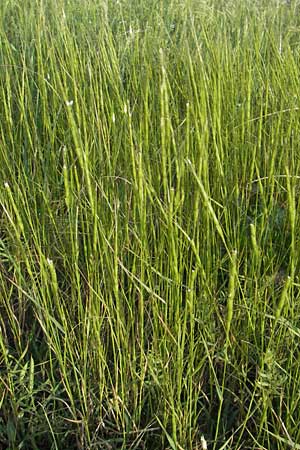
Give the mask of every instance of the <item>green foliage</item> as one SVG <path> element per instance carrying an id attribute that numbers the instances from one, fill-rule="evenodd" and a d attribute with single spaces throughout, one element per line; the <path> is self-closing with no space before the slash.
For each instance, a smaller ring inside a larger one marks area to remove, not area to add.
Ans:
<path id="1" fill-rule="evenodd" d="M 0 448 L 19 449 L 206 449 L 300 449 L 299 414 L 300 371 L 299 360 L 300 315 L 299 266 L 300 113 L 299 6 L 297 1 L 226 1 L 204 0 L 142 1 L 7 0 L 0 3 L 0 433 Z"/>

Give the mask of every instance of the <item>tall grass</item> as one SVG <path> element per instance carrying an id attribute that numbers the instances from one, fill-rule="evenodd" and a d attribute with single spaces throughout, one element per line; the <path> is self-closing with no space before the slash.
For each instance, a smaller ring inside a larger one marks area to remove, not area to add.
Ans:
<path id="1" fill-rule="evenodd" d="M 299 259 L 300 103 L 300 27 L 298 2 L 186 0 L 148 2 L 79 0 L 7 0 L 0 5 L 0 285 L 0 447 L 14 449 L 126 449 L 219 450 L 300 448 L 300 374 L 299 351 L 300 323 Z"/>

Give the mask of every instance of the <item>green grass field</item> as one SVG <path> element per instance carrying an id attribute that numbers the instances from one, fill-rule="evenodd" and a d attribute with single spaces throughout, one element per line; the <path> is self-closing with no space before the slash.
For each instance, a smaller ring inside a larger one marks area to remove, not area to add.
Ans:
<path id="1" fill-rule="evenodd" d="M 300 222 L 300 6 L 297 1 L 253 0 L 108 0 L 1 0 L 0 13 L 0 450 L 275 450 L 300 449 Z"/>

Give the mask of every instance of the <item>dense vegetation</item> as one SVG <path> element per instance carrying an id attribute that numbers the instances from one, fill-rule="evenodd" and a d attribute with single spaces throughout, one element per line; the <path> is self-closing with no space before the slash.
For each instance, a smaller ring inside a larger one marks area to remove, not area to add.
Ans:
<path id="1" fill-rule="evenodd" d="M 297 1 L 229 0 L 112 0 L 107 3 L 97 0 L 1 0 L 0 6 L 0 449 L 88 449 L 177 450 L 300 449 L 300 290 L 299 269 L 300 241 L 299 213 L 300 173 L 300 12 Z"/>

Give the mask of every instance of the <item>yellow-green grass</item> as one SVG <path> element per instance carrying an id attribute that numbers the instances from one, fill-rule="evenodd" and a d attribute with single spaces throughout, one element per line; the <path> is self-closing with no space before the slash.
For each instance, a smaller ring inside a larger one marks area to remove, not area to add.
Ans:
<path id="1" fill-rule="evenodd" d="M 71 449 L 200 450 L 277 449 L 300 448 L 300 370 L 299 349 L 300 327 L 299 257 L 300 119 L 300 13 L 298 1 L 152 0 L 145 1 L 55 0 L 0 1 L 0 434 L 0 449 Z"/>

